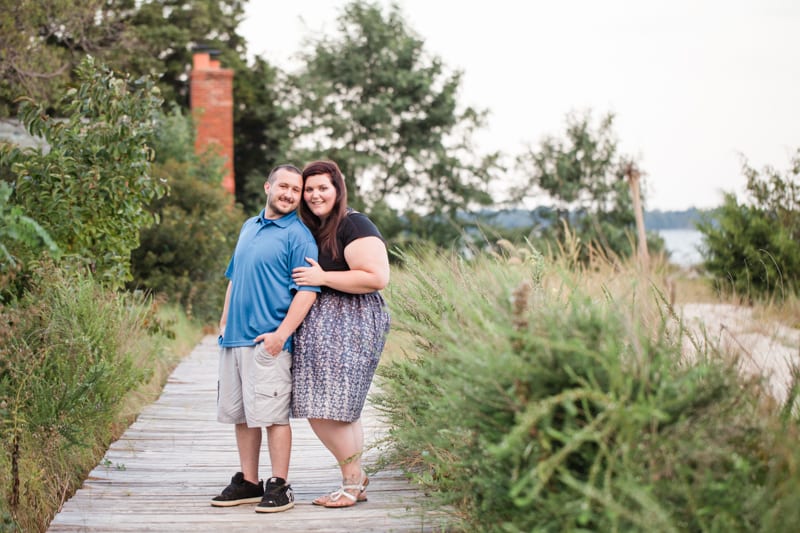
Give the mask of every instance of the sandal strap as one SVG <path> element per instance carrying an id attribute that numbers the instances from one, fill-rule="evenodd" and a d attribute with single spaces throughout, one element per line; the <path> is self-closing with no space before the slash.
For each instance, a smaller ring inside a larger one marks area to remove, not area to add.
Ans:
<path id="1" fill-rule="evenodd" d="M 330 501 L 336 501 L 343 496 L 344 496 L 353 501 L 357 501 L 357 495 L 352 494 L 347 490 L 358 490 L 359 492 L 363 491 L 363 485 L 342 485 L 339 489 L 331 493 L 329 496 Z"/>

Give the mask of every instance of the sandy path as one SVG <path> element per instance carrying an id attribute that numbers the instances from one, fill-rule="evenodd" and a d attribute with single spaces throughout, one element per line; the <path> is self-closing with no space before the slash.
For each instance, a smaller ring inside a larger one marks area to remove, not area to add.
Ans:
<path id="1" fill-rule="evenodd" d="M 732 353 L 737 352 L 742 354 L 741 364 L 744 371 L 759 373 L 767 378 L 772 393 L 781 404 L 785 400 L 791 379 L 793 368 L 800 368 L 800 330 L 790 328 L 778 323 L 752 319 L 752 309 L 728 304 L 684 304 L 681 311 L 684 323 L 689 329 L 698 333 L 698 341 L 706 338 L 711 342 L 720 346 L 725 352 Z"/>

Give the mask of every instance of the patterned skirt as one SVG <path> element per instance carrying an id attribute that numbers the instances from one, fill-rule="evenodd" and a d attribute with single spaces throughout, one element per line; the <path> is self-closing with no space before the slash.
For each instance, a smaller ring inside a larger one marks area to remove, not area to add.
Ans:
<path id="1" fill-rule="evenodd" d="M 322 290 L 301 326 L 297 329 L 294 340 L 293 373 L 292 418 L 318 418 L 352 422 L 359 419 L 389 330 L 390 320 L 386 303 L 378 291 L 368 294 L 348 294 L 335 291 Z"/>

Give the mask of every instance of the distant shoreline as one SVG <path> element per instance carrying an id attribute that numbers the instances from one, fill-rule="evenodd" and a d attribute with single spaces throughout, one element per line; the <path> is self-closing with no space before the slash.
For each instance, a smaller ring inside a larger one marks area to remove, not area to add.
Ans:
<path id="1" fill-rule="evenodd" d="M 644 216 L 645 229 L 654 231 L 667 230 L 696 230 L 696 225 L 703 220 L 704 217 L 713 215 L 715 209 L 698 209 L 693 207 L 684 210 L 668 211 L 652 210 L 654 211 L 645 211 Z"/>

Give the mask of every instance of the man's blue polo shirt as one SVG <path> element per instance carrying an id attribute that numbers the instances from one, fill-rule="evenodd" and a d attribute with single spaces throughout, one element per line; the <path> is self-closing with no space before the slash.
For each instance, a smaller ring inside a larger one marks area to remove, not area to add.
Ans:
<path id="1" fill-rule="evenodd" d="M 286 315 L 296 290 L 320 292 L 320 288 L 316 286 L 297 287 L 291 276 L 292 268 L 311 265 L 304 258 L 309 257 L 318 260 L 318 250 L 314 237 L 294 212 L 275 220 L 265 219 L 263 209 L 259 216 L 251 218 L 243 224 L 236 247 L 225 274 L 231 282 L 231 293 L 225 332 L 221 345 L 227 347 L 254 346 L 254 340 L 258 335 L 275 331 Z M 292 351 L 292 337 L 288 337 L 284 349 Z"/>

